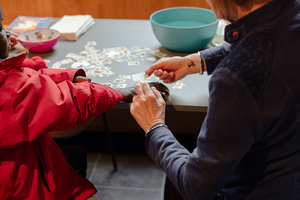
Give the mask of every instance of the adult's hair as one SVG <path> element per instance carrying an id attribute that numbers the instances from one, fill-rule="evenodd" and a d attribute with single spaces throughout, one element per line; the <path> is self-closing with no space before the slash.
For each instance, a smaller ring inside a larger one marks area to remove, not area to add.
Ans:
<path id="1" fill-rule="evenodd" d="M 267 3 L 273 0 L 233 0 L 234 3 L 239 6 L 249 8 L 250 6 L 250 9 L 253 5 L 258 4 L 262 4 Z"/>
<path id="2" fill-rule="evenodd" d="M 218 17 L 226 20 L 230 22 L 236 21 L 237 19 L 237 13 L 235 7 L 237 6 L 241 8 L 244 12 L 251 11 L 251 9 L 256 5 L 257 5 L 261 6 L 271 1 L 273 0 L 214 0 L 212 1 L 213 5 L 219 5 L 215 7 L 219 9 L 214 11 L 216 12 Z"/>

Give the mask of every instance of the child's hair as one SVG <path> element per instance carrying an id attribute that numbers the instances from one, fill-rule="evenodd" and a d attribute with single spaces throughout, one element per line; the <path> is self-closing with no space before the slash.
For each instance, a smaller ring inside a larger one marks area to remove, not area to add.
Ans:
<path id="1" fill-rule="evenodd" d="M 9 38 L 10 36 L 10 32 L 6 30 L 3 26 L 3 15 L 1 6 L 0 5 L 0 61 L 2 61 L 1 59 L 4 59 L 8 57 L 9 56 L 10 46 L 11 43 Z"/>

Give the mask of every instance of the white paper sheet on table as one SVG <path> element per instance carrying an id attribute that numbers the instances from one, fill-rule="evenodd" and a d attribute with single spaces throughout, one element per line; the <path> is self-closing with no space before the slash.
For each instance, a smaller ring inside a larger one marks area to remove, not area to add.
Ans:
<path id="1" fill-rule="evenodd" d="M 63 18 L 49 28 L 57 30 L 61 33 L 60 40 L 67 40 L 74 41 L 76 40 L 93 25 L 94 25 L 94 18 L 90 15 L 66 15 L 62 17 Z"/>

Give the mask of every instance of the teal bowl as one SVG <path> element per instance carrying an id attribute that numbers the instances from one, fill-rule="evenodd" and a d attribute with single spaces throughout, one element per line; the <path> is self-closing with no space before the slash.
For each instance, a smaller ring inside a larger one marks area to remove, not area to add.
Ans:
<path id="1" fill-rule="evenodd" d="M 194 52 L 202 49 L 211 41 L 215 34 L 217 29 L 219 20 L 215 17 L 214 12 L 208 9 L 192 7 L 173 7 L 175 8 L 170 8 L 159 10 L 150 15 L 150 19 L 153 32 L 158 41 L 166 48 L 173 51 L 180 52 Z"/>

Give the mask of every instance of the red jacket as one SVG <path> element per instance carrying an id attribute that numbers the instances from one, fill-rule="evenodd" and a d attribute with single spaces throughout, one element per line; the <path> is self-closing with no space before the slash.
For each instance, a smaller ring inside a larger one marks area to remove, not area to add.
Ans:
<path id="1" fill-rule="evenodd" d="M 21 54 L 17 56 L 0 62 L 0 199 L 37 200 L 48 200 L 59 199 L 63 200 L 72 199 L 81 200 L 86 199 L 97 192 L 91 183 L 76 173 L 68 163 L 60 149 L 52 138 L 49 132 L 54 131 L 71 129 L 104 112 L 121 101 L 123 98 L 121 94 L 113 89 L 99 84 L 91 83 L 86 81 L 75 85 L 72 82 L 75 75 L 85 75 L 84 70 L 66 69 L 48 69 L 44 61 L 37 56 L 32 59 L 25 59 L 26 54 Z"/>

